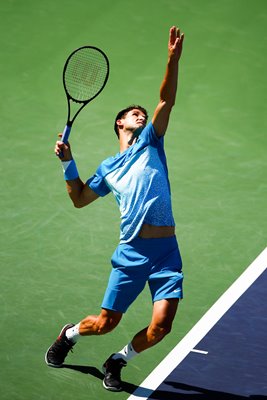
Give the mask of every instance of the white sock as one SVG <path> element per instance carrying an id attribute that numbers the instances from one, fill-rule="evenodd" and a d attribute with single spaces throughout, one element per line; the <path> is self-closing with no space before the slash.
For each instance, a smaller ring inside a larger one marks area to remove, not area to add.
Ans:
<path id="1" fill-rule="evenodd" d="M 68 340 L 69 340 L 74 343 L 76 343 L 78 340 L 80 335 L 79 333 L 79 329 L 80 323 L 79 323 L 74 326 L 68 329 L 67 330 L 65 334 Z"/>
<path id="2" fill-rule="evenodd" d="M 133 348 L 132 344 L 130 343 L 129 343 L 119 352 L 113 355 L 112 358 L 115 359 L 122 358 L 127 362 L 139 354 Z"/>

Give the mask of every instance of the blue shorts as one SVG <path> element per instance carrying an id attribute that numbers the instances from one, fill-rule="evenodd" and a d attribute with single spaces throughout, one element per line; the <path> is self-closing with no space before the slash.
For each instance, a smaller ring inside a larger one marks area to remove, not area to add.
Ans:
<path id="1" fill-rule="evenodd" d="M 182 285 L 183 279 L 182 266 L 182 262 L 176 238 L 177 237 L 173 236 L 168 238 L 144 239 L 138 237 L 129 243 L 119 244 L 112 257 L 111 262 L 113 267 L 110 276 L 109 281 L 102 304 L 102 308 L 117 311 L 124 313 L 142 291 L 148 281 L 153 303 L 162 299 L 179 298 L 183 298 Z"/>

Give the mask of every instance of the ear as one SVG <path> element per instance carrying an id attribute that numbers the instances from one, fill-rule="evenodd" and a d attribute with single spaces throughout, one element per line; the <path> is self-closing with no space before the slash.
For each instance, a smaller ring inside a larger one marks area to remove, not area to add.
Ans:
<path id="1" fill-rule="evenodd" d="M 122 129 L 123 127 L 123 120 L 122 119 L 118 119 L 116 122 L 117 125 L 119 129 Z"/>

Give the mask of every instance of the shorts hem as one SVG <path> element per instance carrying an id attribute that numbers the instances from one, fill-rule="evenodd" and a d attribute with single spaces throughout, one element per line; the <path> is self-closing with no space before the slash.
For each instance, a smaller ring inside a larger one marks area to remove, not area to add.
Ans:
<path id="1" fill-rule="evenodd" d="M 181 300 L 183 299 L 183 295 L 184 294 L 180 293 L 176 295 L 172 294 L 168 295 L 163 295 L 162 297 L 158 297 L 155 299 L 153 299 L 153 303 L 154 303 L 161 300 L 175 299 L 179 299 Z"/>
<path id="2" fill-rule="evenodd" d="M 123 314 L 126 313 L 127 309 L 122 311 L 123 310 L 116 309 L 112 307 L 101 305 L 101 309 L 104 309 L 110 311 L 118 312 Z"/>

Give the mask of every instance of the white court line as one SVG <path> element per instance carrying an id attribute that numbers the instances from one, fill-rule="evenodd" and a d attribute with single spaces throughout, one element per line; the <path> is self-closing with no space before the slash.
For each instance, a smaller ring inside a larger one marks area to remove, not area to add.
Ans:
<path id="1" fill-rule="evenodd" d="M 208 351 L 205 351 L 196 349 L 192 349 L 191 352 L 193 352 L 206 355 L 208 354 Z"/>
<path id="2" fill-rule="evenodd" d="M 267 266 L 267 246 L 262 252 L 250 265 L 242 274 L 216 302 L 204 315 L 188 333 L 163 360 L 141 384 L 127 400 L 136 400 L 147 399 L 167 377 L 195 347 L 211 329 L 222 317 L 239 298 L 265 270 Z"/>

